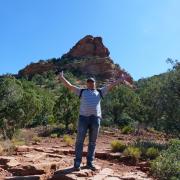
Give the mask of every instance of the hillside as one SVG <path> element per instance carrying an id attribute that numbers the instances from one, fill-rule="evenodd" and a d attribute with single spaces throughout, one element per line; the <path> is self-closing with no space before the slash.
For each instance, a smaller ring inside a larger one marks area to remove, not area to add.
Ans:
<path id="1" fill-rule="evenodd" d="M 97 80 L 105 82 L 116 79 L 122 74 L 126 74 L 127 75 L 127 79 L 131 84 L 133 80 L 131 76 L 117 64 L 114 64 L 113 60 L 109 57 L 110 53 L 108 49 L 104 45 L 101 37 L 94 37 L 90 35 L 87 35 L 76 43 L 70 50 L 70 51 L 65 54 L 60 58 L 55 58 L 47 60 L 41 60 L 37 63 L 32 63 L 24 68 L 25 69 L 20 70 L 18 74 L 18 77 L 26 77 L 24 76 L 31 78 L 36 74 L 42 74 L 48 71 L 52 71 L 57 74 L 58 73 L 62 70 L 68 71 L 73 73 L 74 75 L 87 77 L 88 76 L 95 76 Z"/>
<path id="2" fill-rule="evenodd" d="M 60 58 L 55 58 L 47 60 L 41 60 L 37 63 L 32 63 L 23 69 L 19 71 L 18 75 L 7 75 L 0 77 L 0 179 L 39 179 L 44 180 L 57 179 L 108 180 L 125 180 L 132 179 L 130 180 L 179 179 L 179 172 L 178 174 L 180 144 L 179 140 L 180 132 L 180 63 L 176 61 L 173 62 L 171 69 L 164 73 L 147 78 L 140 79 L 136 83 L 137 89 L 133 89 L 121 84 L 112 89 L 101 101 L 102 109 L 102 115 L 101 128 L 97 145 L 96 157 L 95 162 L 100 167 L 97 173 L 85 168 L 85 157 L 83 157 L 82 171 L 78 172 L 73 172 L 72 167 L 74 155 L 75 139 L 77 131 L 77 122 L 79 114 L 79 99 L 76 95 L 72 93 L 60 83 L 56 75 L 63 69 L 65 77 L 73 84 L 80 85 L 84 85 L 87 76 L 94 76 L 98 81 L 98 86 L 108 82 L 117 78 L 123 73 L 128 74 L 111 60 L 109 50 L 102 44 L 102 39 L 90 36 L 86 36 L 72 47 L 69 52 L 65 54 Z M 85 150 L 83 156 L 87 155 L 87 140 L 86 138 L 84 146 Z M 129 74 L 127 80 L 130 82 L 134 81 Z"/>

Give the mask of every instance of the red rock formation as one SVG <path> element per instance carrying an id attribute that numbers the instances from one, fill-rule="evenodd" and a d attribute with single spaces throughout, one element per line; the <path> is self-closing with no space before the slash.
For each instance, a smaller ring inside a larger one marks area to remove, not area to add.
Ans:
<path id="1" fill-rule="evenodd" d="M 63 55 L 61 60 L 52 62 L 53 61 L 41 61 L 37 63 L 33 63 L 29 65 L 25 68 L 19 72 L 19 76 L 26 76 L 31 77 L 36 74 L 41 74 L 50 70 L 56 71 L 67 70 L 73 72 L 77 72 L 83 75 L 88 76 L 95 76 L 97 80 L 99 80 L 105 82 L 112 81 L 118 78 L 123 74 L 125 74 L 126 80 L 131 83 L 132 83 L 132 77 L 126 72 L 119 67 L 120 66 L 115 65 L 109 56 L 109 51 L 104 45 L 101 37 L 94 37 L 90 35 L 87 35 L 79 41 L 76 44 L 67 54 Z M 65 63 L 63 63 L 63 60 L 65 60 Z"/>
<path id="2" fill-rule="evenodd" d="M 46 72 L 52 70 L 56 70 L 56 68 L 57 68 L 55 64 L 51 62 L 39 62 L 37 63 L 32 63 L 24 68 L 25 69 L 20 70 L 18 74 L 20 76 L 28 76 L 30 77 L 36 74 L 43 74 L 41 73 Z"/>
<path id="3" fill-rule="evenodd" d="M 87 35 L 75 44 L 75 46 L 71 49 L 70 50 L 67 54 L 63 55 L 63 57 L 67 57 L 74 58 L 79 57 L 77 58 L 88 57 L 95 57 L 93 56 L 102 57 L 108 57 L 110 53 L 109 51 L 104 45 L 101 37 L 94 37 L 90 35 Z"/>
<path id="4" fill-rule="evenodd" d="M 101 58 L 101 60 L 94 58 L 90 59 L 77 61 L 72 62 L 74 63 L 69 63 L 63 66 L 64 71 L 65 70 L 69 70 L 77 72 L 80 74 L 87 76 L 93 76 L 98 80 L 106 82 L 113 81 L 116 79 L 120 78 L 122 75 L 122 73 L 125 77 L 126 81 L 129 81 L 127 82 L 132 83 L 133 81 L 132 77 L 126 72 L 118 67 L 118 66 L 114 64 L 110 58 L 107 58 L 103 60 Z"/>

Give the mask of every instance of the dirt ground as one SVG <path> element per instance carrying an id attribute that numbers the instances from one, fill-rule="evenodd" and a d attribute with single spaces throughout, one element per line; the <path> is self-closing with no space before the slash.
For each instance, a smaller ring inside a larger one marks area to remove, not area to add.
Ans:
<path id="1" fill-rule="evenodd" d="M 73 137 L 73 145 L 69 146 L 65 143 L 62 137 L 57 137 L 53 138 L 47 137 L 43 137 L 40 142 L 29 142 L 29 145 L 17 146 L 15 151 L 13 155 L 9 156 L 0 156 L 0 179 L 39 179 L 43 180 L 62 179 L 68 179 L 72 180 L 76 179 L 85 180 L 116 180 L 120 179 L 129 180 L 141 180 L 145 179 L 150 180 L 154 179 L 149 172 L 149 167 L 148 162 L 142 161 L 134 165 L 129 163 L 127 158 L 123 157 L 121 153 L 112 153 L 110 145 L 113 140 L 120 140 L 127 144 L 131 143 L 138 138 L 143 139 L 147 139 L 157 141 L 162 143 L 166 141 L 167 137 L 161 134 L 153 134 L 149 132 L 145 131 L 139 134 L 123 135 L 119 131 L 115 129 L 110 131 L 102 129 L 97 140 L 96 153 L 95 163 L 98 170 L 94 172 L 90 170 L 85 168 L 86 162 L 86 157 L 88 141 L 88 137 L 85 141 L 84 146 L 84 151 L 82 165 L 82 170 L 79 172 L 74 172 L 72 168 L 74 156 L 74 147 L 75 137 Z"/>

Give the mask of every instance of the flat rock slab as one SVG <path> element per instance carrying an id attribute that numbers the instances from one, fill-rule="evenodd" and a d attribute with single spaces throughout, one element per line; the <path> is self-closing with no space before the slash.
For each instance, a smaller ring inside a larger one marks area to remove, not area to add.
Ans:
<path id="1" fill-rule="evenodd" d="M 81 171 L 77 172 L 74 171 L 73 168 L 66 168 L 68 169 L 60 170 L 55 172 L 54 175 L 51 180 L 61 180 L 59 179 L 66 180 L 153 180 L 152 178 L 146 177 L 148 176 L 144 173 L 140 171 L 134 172 L 128 172 L 120 174 L 109 168 L 105 168 L 98 172 L 94 172 L 90 170 L 86 169 L 82 169 Z"/>
<path id="2" fill-rule="evenodd" d="M 97 172 L 95 172 L 89 169 L 85 169 L 85 167 L 81 167 L 83 168 L 79 171 L 74 171 L 73 167 L 67 167 L 69 168 L 59 170 L 55 172 L 51 180 L 58 180 L 60 179 L 65 180 L 69 180 L 84 179 L 88 179 L 86 178 L 94 176 Z"/>
<path id="3" fill-rule="evenodd" d="M 81 169 L 81 171 L 74 171 L 73 168 L 67 168 L 67 169 L 56 171 L 54 175 L 51 180 L 61 180 L 59 179 L 66 180 L 106 180 L 104 179 L 109 178 L 109 180 L 117 180 L 121 178 L 114 176 L 114 171 L 112 169 L 106 168 L 105 168 L 100 171 L 93 171 L 89 169 Z"/>
<path id="4" fill-rule="evenodd" d="M 0 156 L 0 165 L 5 166 L 8 168 L 10 168 L 16 166 L 20 164 L 21 163 L 17 161 L 15 157 L 7 156 Z"/>
<path id="5" fill-rule="evenodd" d="M 124 180 L 153 180 L 153 179 L 147 176 L 148 175 L 143 172 L 139 171 L 135 172 L 128 172 L 124 173 L 121 179 Z"/>
<path id="6" fill-rule="evenodd" d="M 121 153 L 113 153 L 109 151 L 102 151 L 96 152 L 96 158 L 97 171 L 93 171 L 85 167 L 86 161 L 85 156 L 82 162 L 83 166 L 82 166 L 80 171 L 76 171 L 71 167 L 73 163 L 74 159 L 74 149 L 63 149 L 52 147 L 54 148 L 35 147 L 21 146 L 15 150 L 17 150 L 17 154 L 13 156 L 0 156 L 0 167 L 3 171 L 0 171 L 0 180 L 2 178 L 6 180 L 23 180 L 57 180 L 105 180 L 153 180 L 148 177 L 146 171 L 142 172 L 145 168 L 149 168 L 149 164 L 146 162 L 141 162 L 135 166 L 127 166 L 125 163 L 121 164 L 116 164 L 108 160 L 118 159 L 118 162 L 128 162 L 127 157 L 123 157 Z M 87 154 L 87 151 L 85 151 L 83 155 Z"/>
<path id="7" fill-rule="evenodd" d="M 51 163 L 47 162 L 46 163 L 32 164 L 17 166 L 9 169 L 7 170 L 13 174 L 13 175 L 18 176 L 36 175 L 40 175 L 50 173 L 51 171 L 55 171 L 56 169 L 60 168 L 61 164 L 61 162 L 55 162 Z"/>
<path id="8" fill-rule="evenodd" d="M 23 145 L 21 146 L 16 146 L 15 150 L 16 148 L 16 152 L 29 152 L 33 150 L 34 148 L 34 147 Z"/>
<path id="9" fill-rule="evenodd" d="M 101 180 L 102 178 L 102 180 L 106 178 L 107 176 L 112 175 L 113 175 L 114 171 L 113 170 L 108 168 L 105 168 L 101 170 L 98 174 L 88 180 Z"/>

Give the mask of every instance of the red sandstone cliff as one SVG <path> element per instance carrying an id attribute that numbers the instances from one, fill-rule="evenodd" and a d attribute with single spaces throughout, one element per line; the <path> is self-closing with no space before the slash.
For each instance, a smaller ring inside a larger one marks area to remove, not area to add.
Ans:
<path id="1" fill-rule="evenodd" d="M 41 61 L 37 63 L 33 63 L 27 66 L 19 72 L 19 76 L 27 76 L 31 77 L 36 74 L 41 74 L 50 70 L 55 71 L 67 70 L 72 72 L 77 71 L 81 73 L 83 75 L 90 76 L 94 76 L 98 79 L 102 81 L 114 80 L 121 76 L 121 74 L 125 74 L 127 77 L 127 81 L 132 82 L 132 78 L 128 73 L 121 69 L 118 65 L 114 64 L 110 57 L 109 56 L 110 52 L 109 51 L 104 45 L 101 37 L 94 37 L 90 35 L 87 35 L 75 44 L 71 50 L 67 53 L 62 56 L 62 58 L 57 61 L 54 62 L 50 61 Z M 61 62 L 65 61 L 65 63 Z"/>

